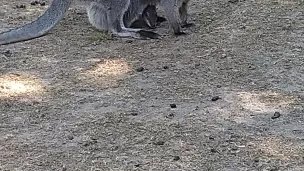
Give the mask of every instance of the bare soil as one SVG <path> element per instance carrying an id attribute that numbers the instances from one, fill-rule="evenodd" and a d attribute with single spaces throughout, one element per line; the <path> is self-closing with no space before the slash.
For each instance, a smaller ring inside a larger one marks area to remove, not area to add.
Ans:
<path id="1" fill-rule="evenodd" d="M 77 4 L 72 7 L 64 19 L 46 36 L 26 42 L 0 47 L 0 171 L 43 171 L 47 170 L 78 171 L 120 171 L 124 170 L 201 171 L 304 171 L 304 165 L 304 42 L 304 3 L 300 0 L 193 0 L 190 6 L 190 20 L 196 26 L 184 30 L 189 34 L 177 37 L 171 35 L 166 21 L 157 30 L 164 38 L 160 40 L 138 40 L 114 38 L 93 29 L 88 22 L 83 7 Z M 42 14 L 49 4 L 32 6 L 29 0 L 0 0 L 0 31 L 5 31 L 32 21 Z M 26 8 L 16 8 L 16 5 L 26 5 Z"/>

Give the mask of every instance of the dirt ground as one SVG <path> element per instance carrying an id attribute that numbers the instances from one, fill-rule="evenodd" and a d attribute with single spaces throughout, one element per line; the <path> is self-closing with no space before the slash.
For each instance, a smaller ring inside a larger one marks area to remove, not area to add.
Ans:
<path id="1" fill-rule="evenodd" d="M 26 42 L 0 47 L 0 171 L 42 171 L 46 170 L 73 171 L 114 171 L 131 170 L 174 171 L 300 171 L 304 171 L 304 51 L 304 2 L 299 0 L 193 0 L 190 6 L 190 20 L 196 26 L 184 30 L 189 34 L 179 37 L 171 36 L 166 22 L 156 30 L 164 37 L 160 40 L 138 40 L 114 38 L 94 30 L 88 23 L 83 6 L 74 5 L 60 24 L 46 36 Z M 47 6 L 30 6 L 31 0 L 0 0 L 0 32 L 25 24 L 41 15 Z M 16 5 L 26 5 L 26 8 L 16 8 Z"/>

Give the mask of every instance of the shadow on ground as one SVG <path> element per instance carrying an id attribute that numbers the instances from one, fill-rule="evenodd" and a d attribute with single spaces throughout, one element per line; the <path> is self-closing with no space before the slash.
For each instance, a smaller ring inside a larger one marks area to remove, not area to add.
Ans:
<path id="1" fill-rule="evenodd" d="M 74 6 L 62 22 L 47 36 L 27 42 L 0 47 L 0 151 L 0 170 L 122 170 L 222 170 L 227 171 L 250 170 L 290 170 L 299 171 L 304 169 L 304 149 L 303 86 L 304 74 L 303 41 L 304 27 L 303 3 L 296 1 L 236 1 L 212 0 L 204 2 L 193 0 L 190 7 L 190 19 L 197 26 L 187 29 L 188 35 L 180 37 L 170 36 L 167 27 L 167 23 L 163 23 L 157 31 L 165 37 L 161 40 L 130 40 L 113 38 L 95 31 L 89 25 L 82 7 Z M 2 30 L 6 30 L 23 24 L 37 17 L 46 7 L 30 6 L 30 0 L 21 2 L 27 5 L 25 9 L 13 8 L 20 2 L 3 0 L 0 4 L 3 7 L 0 12 L 4 17 L 0 19 Z"/>

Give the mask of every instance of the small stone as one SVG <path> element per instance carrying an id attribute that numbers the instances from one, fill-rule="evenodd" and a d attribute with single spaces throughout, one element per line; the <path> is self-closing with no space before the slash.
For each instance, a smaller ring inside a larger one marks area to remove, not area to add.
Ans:
<path id="1" fill-rule="evenodd" d="M 133 116 L 137 116 L 139 114 L 135 112 L 132 112 L 131 115 Z"/>
<path id="2" fill-rule="evenodd" d="M 137 167 L 140 167 L 140 164 L 136 164 L 133 166 Z"/>
<path id="3" fill-rule="evenodd" d="M 209 150 L 213 153 L 216 153 L 217 151 L 217 150 L 213 148 Z"/>
<path id="4" fill-rule="evenodd" d="M 222 98 L 218 97 L 220 96 L 215 96 L 213 97 L 212 97 L 211 101 L 216 101 Z"/>
<path id="5" fill-rule="evenodd" d="M 40 3 L 37 1 L 32 1 L 34 2 L 29 3 L 34 6 Z"/>
<path id="6" fill-rule="evenodd" d="M 275 112 L 273 116 L 272 115 L 271 119 L 276 119 L 280 117 L 282 115 L 278 112 Z"/>
<path id="7" fill-rule="evenodd" d="M 236 147 L 232 147 L 231 150 L 233 151 L 237 151 L 239 149 Z"/>
<path id="8" fill-rule="evenodd" d="M 163 69 L 168 69 L 170 67 L 167 66 L 163 66 Z"/>
<path id="9" fill-rule="evenodd" d="M 171 119 L 174 118 L 174 114 L 172 113 L 169 114 L 164 117 Z"/>
<path id="10" fill-rule="evenodd" d="M 174 115 L 175 114 L 171 113 L 167 116 L 172 117 L 174 117 Z"/>
<path id="11" fill-rule="evenodd" d="M 200 63 L 196 63 L 195 66 L 195 68 L 199 67 L 201 64 Z"/>
<path id="12" fill-rule="evenodd" d="M 90 138 L 94 144 L 95 143 L 96 143 L 98 139 L 95 137 L 90 137 Z"/>
<path id="13" fill-rule="evenodd" d="M 173 159 L 173 161 L 177 161 L 181 159 L 180 158 L 179 156 L 174 156 Z"/>
<path id="14" fill-rule="evenodd" d="M 3 54 L 7 57 L 11 57 L 12 56 L 12 52 L 10 50 L 6 50 Z"/>
<path id="15" fill-rule="evenodd" d="M 73 140 L 75 138 L 71 135 L 69 135 L 68 138 L 69 140 Z"/>
<path id="16" fill-rule="evenodd" d="M 246 27 L 247 26 L 243 25 L 239 28 L 242 29 L 246 29 Z"/>
<path id="17" fill-rule="evenodd" d="M 176 108 L 177 107 L 176 104 L 170 104 L 171 109 L 172 108 Z"/>
<path id="18" fill-rule="evenodd" d="M 20 8 L 25 9 L 26 7 L 26 5 L 16 5 L 16 8 Z"/>
<path id="19" fill-rule="evenodd" d="M 232 3 L 238 3 L 240 1 L 238 0 L 230 0 L 227 2 Z"/>
<path id="20" fill-rule="evenodd" d="M 166 143 L 163 141 L 157 141 L 152 144 L 156 145 L 164 145 Z"/>
<path id="21" fill-rule="evenodd" d="M 255 158 L 254 161 L 255 162 L 259 162 L 259 158 Z"/>
<path id="22" fill-rule="evenodd" d="M 82 145 L 86 147 L 90 145 L 89 142 L 86 142 Z"/>
<path id="23" fill-rule="evenodd" d="M 215 138 L 211 136 L 209 136 L 210 141 L 211 140 L 214 140 Z"/>
<path id="24" fill-rule="evenodd" d="M 135 70 L 138 72 L 142 72 L 144 69 L 144 67 L 140 67 Z"/>
<path id="25" fill-rule="evenodd" d="M 41 2 L 40 5 L 41 6 L 45 6 L 47 4 L 45 2 Z"/>
<path id="26" fill-rule="evenodd" d="M 111 151 L 115 151 L 119 149 L 119 146 L 114 146 L 110 147 Z"/>

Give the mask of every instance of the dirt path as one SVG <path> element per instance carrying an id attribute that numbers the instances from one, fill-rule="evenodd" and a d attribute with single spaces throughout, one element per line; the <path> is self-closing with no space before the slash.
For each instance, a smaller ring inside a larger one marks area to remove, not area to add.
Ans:
<path id="1" fill-rule="evenodd" d="M 187 30 L 188 35 L 177 38 L 169 35 L 166 22 L 157 31 L 165 37 L 161 40 L 138 40 L 116 39 L 95 31 L 89 25 L 82 6 L 74 6 L 51 34 L 38 39 L 23 43 L 0 47 L 0 170 L 15 171 L 61 170 L 74 171 L 96 170 L 105 171 L 137 170 L 200 171 L 241 171 L 245 170 L 260 171 L 300 171 L 304 170 L 304 118 L 303 114 L 304 78 L 304 5 L 302 1 L 291 0 L 279 1 L 263 0 L 234 2 L 226 0 L 193 0 L 190 13 L 190 20 L 197 25 Z M 22 1 L 28 8 L 22 9 L 13 8 L 21 2 L 14 0 L 1 0 L 0 14 L 1 32 L 28 22 L 39 16 L 47 6 L 30 6 L 30 0 Z M 271 119 L 275 112 L 280 112 L 280 117 Z M 219 100 L 211 101 L 215 96 L 220 96 Z"/>

